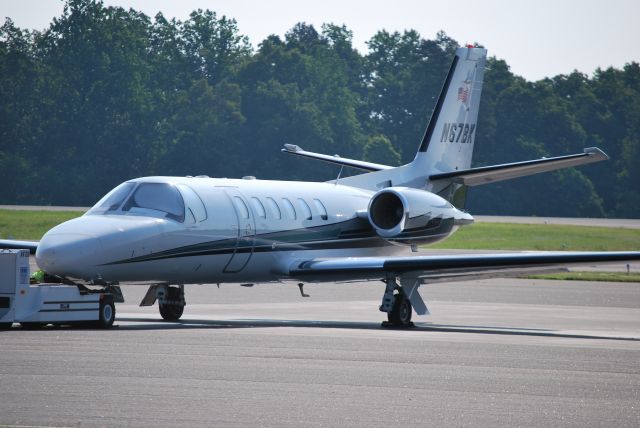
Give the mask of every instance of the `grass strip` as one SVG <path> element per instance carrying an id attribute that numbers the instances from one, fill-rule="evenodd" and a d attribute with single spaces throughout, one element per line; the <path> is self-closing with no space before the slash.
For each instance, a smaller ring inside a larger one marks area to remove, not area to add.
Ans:
<path id="1" fill-rule="evenodd" d="M 83 212 L 63 211 L 38 211 L 16 210 L 0 210 L 0 239 L 39 240 L 43 234 L 53 227 L 63 222 L 73 218 L 81 216 Z"/>
<path id="2" fill-rule="evenodd" d="M 635 251 L 640 250 L 640 229 L 635 229 L 547 224 L 482 223 L 478 223 L 463 227 L 451 237 L 445 241 L 429 247 L 437 249 L 504 250 L 570 251 Z"/>
<path id="3" fill-rule="evenodd" d="M 640 283 L 640 273 L 608 272 L 572 272 L 565 272 L 549 274 L 539 274 L 527 276 L 526 278 L 531 279 L 558 280 L 594 281 L 619 282 L 635 282 Z"/>

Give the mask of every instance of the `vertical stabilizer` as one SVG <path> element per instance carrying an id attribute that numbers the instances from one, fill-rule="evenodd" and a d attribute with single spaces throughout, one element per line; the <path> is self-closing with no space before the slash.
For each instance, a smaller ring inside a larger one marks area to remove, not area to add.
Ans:
<path id="1" fill-rule="evenodd" d="M 476 133 L 477 122 L 487 50 L 480 48 L 465 48 L 457 48 L 456 53 L 415 158 L 409 166 L 418 175 L 422 176 L 453 171 L 470 168 Z"/>
<path id="2" fill-rule="evenodd" d="M 416 155 L 412 162 L 397 168 L 383 170 L 342 179 L 341 183 L 357 187 L 368 188 L 373 190 L 393 186 L 404 186 L 424 189 L 437 193 L 461 207 L 464 202 L 464 189 L 458 184 L 440 183 L 436 189 L 428 180 L 429 175 L 445 173 L 470 168 L 472 156 L 476 136 L 477 122 L 487 52 L 485 48 L 464 47 L 457 49 L 455 55 Z"/>

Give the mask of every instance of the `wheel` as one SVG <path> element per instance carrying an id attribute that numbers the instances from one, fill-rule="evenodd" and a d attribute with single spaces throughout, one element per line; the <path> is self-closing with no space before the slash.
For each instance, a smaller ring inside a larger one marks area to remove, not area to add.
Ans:
<path id="1" fill-rule="evenodd" d="M 401 293 L 395 295 L 392 311 L 388 313 L 388 320 L 392 325 L 405 327 L 411 325 L 412 307 L 410 301 Z"/>
<path id="2" fill-rule="evenodd" d="M 113 302 L 109 302 L 101 301 L 99 311 L 99 320 L 96 325 L 101 328 L 109 328 L 113 325 L 115 318 L 116 311 L 115 306 Z"/>
<path id="3" fill-rule="evenodd" d="M 183 287 L 181 286 L 179 287 L 167 287 L 167 300 L 172 303 L 159 304 L 159 310 L 160 314 L 164 320 L 171 321 L 177 321 L 182 316 L 184 309 L 184 304 L 179 304 L 184 302 L 184 294 Z"/>
<path id="4" fill-rule="evenodd" d="M 177 321 L 182 315 L 184 310 L 184 306 L 180 305 L 170 304 L 159 304 L 159 310 L 160 314 L 164 320 L 171 321 Z"/>
<path id="5" fill-rule="evenodd" d="M 11 328 L 12 327 L 12 323 L 0 323 L 0 330 L 6 330 Z"/>

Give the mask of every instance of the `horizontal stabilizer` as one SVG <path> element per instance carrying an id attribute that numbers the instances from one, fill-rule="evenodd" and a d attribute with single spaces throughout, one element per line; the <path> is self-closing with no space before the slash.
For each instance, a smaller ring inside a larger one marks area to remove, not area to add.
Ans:
<path id="1" fill-rule="evenodd" d="M 35 254 L 39 242 L 33 241 L 9 240 L 0 240 L 0 249 L 28 249 L 31 254 Z"/>
<path id="2" fill-rule="evenodd" d="M 339 155 L 328 155 L 305 151 L 297 145 L 285 144 L 283 149 L 281 151 L 285 153 L 316 159 L 327 162 L 364 170 L 369 171 L 377 171 L 389 169 L 392 169 L 393 167 L 385 165 L 339 157 Z"/>
<path id="3" fill-rule="evenodd" d="M 583 153 L 557 157 L 491 166 L 474 168 L 431 175 L 429 178 L 432 181 L 444 180 L 469 186 L 474 186 L 491 183 L 544 172 L 596 162 L 609 159 L 604 152 L 597 148 L 586 148 Z"/>

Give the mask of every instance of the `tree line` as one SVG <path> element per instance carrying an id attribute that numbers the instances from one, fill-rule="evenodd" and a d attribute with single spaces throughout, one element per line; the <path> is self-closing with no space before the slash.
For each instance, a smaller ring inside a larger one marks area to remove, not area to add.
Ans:
<path id="1" fill-rule="evenodd" d="M 232 19 L 208 10 L 195 10 L 187 20 L 166 19 L 161 13 L 152 18 L 134 9 L 107 7 L 95 0 L 67 0 L 63 12 L 43 32 L 18 28 L 8 17 L 0 29 L 0 204 L 90 205 L 119 182 L 143 175 L 206 175 L 221 177 L 252 175 L 266 179 L 327 180 L 337 177 L 339 168 L 278 153 L 284 143 L 296 144 L 308 150 L 396 165 L 412 160 L 458 43 L 441 31 L 433 40 L 424 39 L 415 31 L 394 32 L 380 31 L 369 40 L 366 55 L 353 48 L 351 31 L 345 26 L 324 24 L 320 30 L 300 22 L 283 37 L 269 36 L 254 49 Z M 577 72 L 532 82 L 510 72 L 507 62 L 491 57 L 488 61 L 478 122 L 473 167 L 581 152 L 584 147 L 598 146 L 611 157 L 611 161 L 470 189 L 466 208 L 475 214 L 640 217 L 640 65 L 633 61 L 621 68 L 598 69 L 590 76 Z"/>

